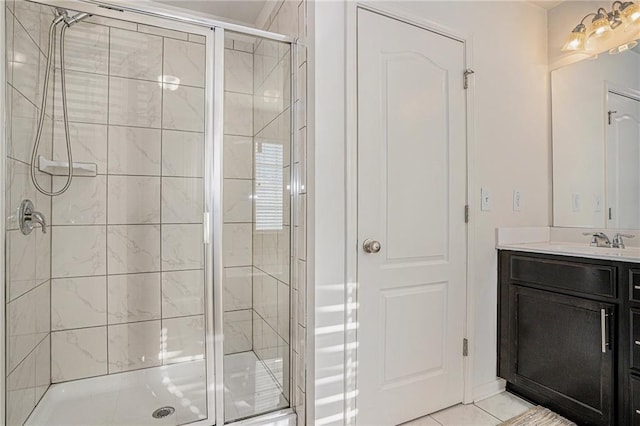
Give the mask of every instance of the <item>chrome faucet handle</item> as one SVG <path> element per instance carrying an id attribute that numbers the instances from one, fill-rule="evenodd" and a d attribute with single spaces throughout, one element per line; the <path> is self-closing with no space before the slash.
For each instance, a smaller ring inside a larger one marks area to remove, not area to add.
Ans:
<path id="1" fill-rule="evenodd" d="M 592 237 L 590 244 L 591 246 L 600 247 L 611 247 L 611 242 L 606 234 L 602 232 L 584 232 L 583 235 Z"/>
<path id="2" fill-rule="evenodd" d="M 628 234 L 616 233 L 613 238 L 612 245 L 610 245 L 614 248 L 618 248 L 623 249 L 627 246 L 625 246 L 623 238 L 634 238 L 635 236 L 631 234 Z"/>
<path id="3" fill-rule="evenodd" d="M 34 224 L 39 224 L 41 228 L 43 233 L 46 233 L 46 220 L 44 215 L 40 212 L 34 210 L 33 204 L 30 200 L 26 199 L 22 201 L 19 211 L 19 215 L 18 219 L 21 232 L 25 235 L 29 235 L 34 229 Z"/>
<path id="4" fill-rule="evenodd" d="M 31 219 L 32 223 L 34 223 L 39 224 L 42 230 L 42 232 L 46 234 L 46 229 L 47 225 L 46 224 L 46 220 L 45 216 L 41 212 L 35 211 L 33 211 Z"/>

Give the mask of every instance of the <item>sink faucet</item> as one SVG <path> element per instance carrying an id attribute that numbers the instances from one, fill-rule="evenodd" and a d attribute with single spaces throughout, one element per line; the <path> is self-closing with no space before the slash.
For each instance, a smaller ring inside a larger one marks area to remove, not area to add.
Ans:
<path id="1" fill-rule="evenodd" d="M 591 236 L 591 240 L 590 245 L 596 247 L 608 247 L 608 248 L 612 247 L 612 243 L 606 234 L 602 232 L 595 232 L 593 233 L 587 232 L 582 234 L 586 236 Z"/>
<path id="2" fill-rule="evenodd" d="M 625 247 L 624 240 L 623 242 L 623 237 L 626 238 L 634 238 L 634 235 L 628 234 L 626 234 L 616 233 L 613 238 L 611 245 L 613 248 L 617 248 L 624 249 Z"/>

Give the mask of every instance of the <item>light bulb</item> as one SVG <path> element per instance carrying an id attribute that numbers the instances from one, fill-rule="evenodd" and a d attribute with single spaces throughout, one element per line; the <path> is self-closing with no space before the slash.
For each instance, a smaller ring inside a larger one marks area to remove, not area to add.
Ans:
<path id="1" fill-rule="evenodd" d="M 585 49 L 586 35 L 586 27 L 582 24 L 578 24 L 570 34 L 565 44 L 562 49 L 562 51 L 579 51 Z"/>
<path id="2" fill-rule="evenodd" d="M 608 35 L 612 32 L 612 29 L 607 18 L 603 14 L 599 13 L 592 19 L 592 32 L 595 37 L 599 38 L 604 37 Z"/>
<path id="3" fill-rule="evenodd" d="M 640 19 L 640 6 L 632 2 L 627 2 L 622 4 L 620 8 L 620 13 L 621 17 L 625 22 L 627 26 L 634 23 Z"/>

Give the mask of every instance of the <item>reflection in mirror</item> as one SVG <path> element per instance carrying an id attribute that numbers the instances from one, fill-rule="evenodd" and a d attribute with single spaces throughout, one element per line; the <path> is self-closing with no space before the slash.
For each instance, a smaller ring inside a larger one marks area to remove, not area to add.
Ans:
<path id="1" fill-rule="evenodd" d="M 639 192 L 640 148 L 640 99 L 636 93 L 622 90 L 618 93 L 609 90 L 607 98 L 608 119 L 606 137 L 606 188 L 608 212 L 607 226 L 611 228 L 640 229 L 640 196 Z"/>
<path id="2" fill-rule="evenodd" d="M 554 226 L 573 227 L 640 229 L 640 49 L 636 48 L 618 55 L 601 54 L 597 59 L 584 60 L 556 70 L 551 73 L 552 85 L 553 174 L 553 194 Z"/>

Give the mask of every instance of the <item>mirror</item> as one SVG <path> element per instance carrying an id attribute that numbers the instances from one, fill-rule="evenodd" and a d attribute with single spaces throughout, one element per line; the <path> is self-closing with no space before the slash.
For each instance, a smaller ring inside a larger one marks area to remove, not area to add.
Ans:
<path id="1" fill-rule="evenodd" d="M 605 53 L 594 59 L 585 59 L 551 72 L 552 94 L 553 180 L 553 221 L 555 227 L 570 227 L 640 229 L 640 48 L 614 55 Z"/>

